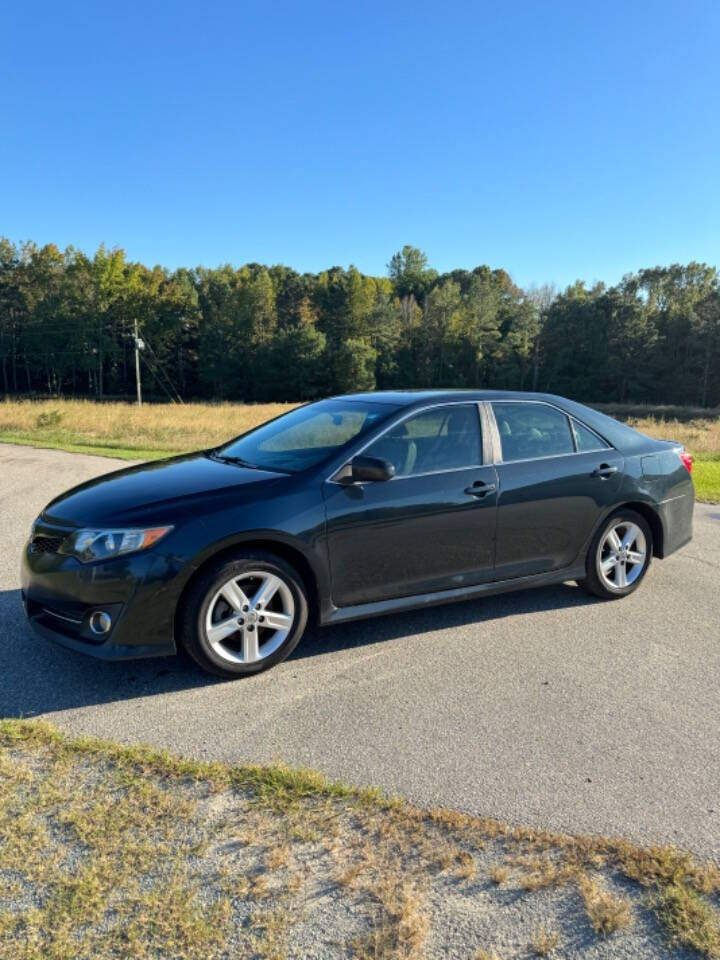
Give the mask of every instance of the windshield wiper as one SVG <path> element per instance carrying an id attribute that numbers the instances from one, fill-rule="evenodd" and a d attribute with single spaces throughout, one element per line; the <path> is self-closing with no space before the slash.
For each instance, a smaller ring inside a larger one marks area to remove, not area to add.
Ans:
<path id="1" fill-rule="evenodd" d="M 256 464 L 251 463 L 239 457 L 219 453 L 216 449 L 209 451 L 209 455 L 218 460 L 251 469 L 255 469 L 258 470 L 262 468 Z"/>

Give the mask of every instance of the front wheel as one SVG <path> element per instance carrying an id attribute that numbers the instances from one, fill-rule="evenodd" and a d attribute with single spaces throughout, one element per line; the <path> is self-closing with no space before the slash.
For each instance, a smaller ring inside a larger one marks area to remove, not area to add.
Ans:
<path id="1" fill-rule="evenodd" d="M 586 578 L 578 583 L 591 594 L 606 599 L 618 599 L 628 595 L 637 589 L 649 566 L 652 553 L 652 532 L 644 517 L 632 510 L 620 510 L 611 516 L 603 525 L 593 539 L 586 560 Z"/>
<path id="2" fill-rule="evenodd" d="M 182 644 L 196 662 L 207 671 L 225 677 L 236 677 L 260 672 L 284 660 L 296 647 L 305 629 L 308 615 L 307 595 L 301 578 L 293 568 L 282 559 L 271 554 L 253 552 L 217 563 L 204 572 L 192 586 L 183 605 L 181 616 Z"/>

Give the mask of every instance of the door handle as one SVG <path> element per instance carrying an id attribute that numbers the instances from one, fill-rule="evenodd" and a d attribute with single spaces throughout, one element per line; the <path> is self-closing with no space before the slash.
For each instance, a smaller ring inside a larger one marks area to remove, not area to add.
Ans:
<path id="1" fill-rule="evenodd" d="M 601 464 L 599 467 L 592 471 L 591 477 L 596 478 L 606 479 L 618 472 L 618 467 L 605 464 Z"/>
<path id="2" fill-rule="evenodd" d="M 496 489 L 496 483 L 486 483 L 482 481 L 478 481 L 465 489 L 465 493 L 478 498 L 483 498 L 486 494 L 494 492 Z"/>

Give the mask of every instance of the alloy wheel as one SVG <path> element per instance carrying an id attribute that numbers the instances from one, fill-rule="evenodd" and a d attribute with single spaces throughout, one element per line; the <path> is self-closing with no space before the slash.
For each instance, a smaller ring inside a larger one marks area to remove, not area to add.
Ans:
<path id="1" fill-rule="evenodd" d="M 282 578 L 271 572 L 260 570 L 250 570 L 228 580 L 213 596 L 208 606 L 205 621 L 205 632 L 209 645 L 218 656 L 232 663 L 250 664 L 262 661 L 276 652 L 290 634 L 295 618 L 295 602 L 291 589 Z"/>
<path id="2" fill-rule="evenodd" d="M 647 560 L 647 545 L 645 535 L 638 525 L 628 520 L 621 520 L 611 526 L 599 544 L 597 558 L 597 568 L 599 579 L 606 588 L 613 591 L 623 590 L 634 583 L 642 573 Z"/>

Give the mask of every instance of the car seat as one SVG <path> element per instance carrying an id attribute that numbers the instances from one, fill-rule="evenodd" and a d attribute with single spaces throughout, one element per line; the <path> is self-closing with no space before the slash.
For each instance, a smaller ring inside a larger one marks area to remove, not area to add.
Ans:
<path id="1" fill-rule="evenodd" d="M 372 456 L 386 459 L 395 466 L 396 475 L 401 476 L 411 474 L 417 461 L 417 447 L 415 442 L 409 434 L 406 423 L 401 423 L 397 429 L 379 439 L 368 452 Z"/>

